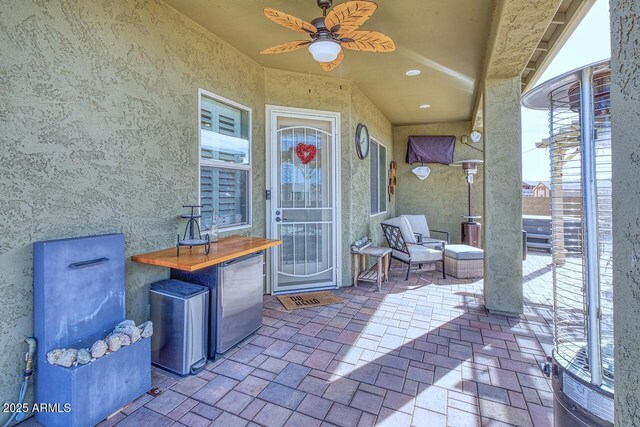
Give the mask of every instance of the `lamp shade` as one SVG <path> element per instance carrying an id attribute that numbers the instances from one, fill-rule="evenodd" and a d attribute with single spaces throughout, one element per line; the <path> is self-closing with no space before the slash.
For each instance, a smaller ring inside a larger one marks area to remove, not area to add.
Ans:
<path id="1" fill-rule="evenodd" d="M 319 62 L 331 62 L 335 60 L 338 56 L 341 50 L 340 44 L 334 41 L 328 40 L 316 40 L 310 44 L 308 48 L 314 59 Z"/>
<path id="2" fill-rule="evenodd" d="M 415 168 L 411 171 L 421 180 L 422 180 L 426 179 L 429 175 L 431 171 L 431 169 L 427 166 L 420 166 Z"/>

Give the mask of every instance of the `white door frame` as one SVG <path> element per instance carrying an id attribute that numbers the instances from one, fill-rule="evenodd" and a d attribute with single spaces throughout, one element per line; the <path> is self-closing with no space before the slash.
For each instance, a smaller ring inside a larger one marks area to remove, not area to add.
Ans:
<path id="1" fill-rule="evenodd" d="M 277 117 L 282 116 L 292 118 L 311 119 L 331 121 L 333 126 L 332 151 L 332 157 L 334 176 L 333 188 L 334 206 L 333 216 L 334 232 L 334 246 L 333 252 L 334 260 L 334 279 L 336 288 L 340 287 L 342 275 L 342 259 L 341 255 L 342 247 L 341 195 L 341 113 L 335 112 L 271 105 L 267 104 L 265 117 L 266 163 L 266 190 L 271 192 L 271 199 L 266 201 L 266 231 L 267 237 L 272 238 L 274 209 L 272 204 L 275 193 L 274 189 L 275 169 L 272 162 L 273 158 L 273 146 L 277 129 Z M 277 261 L 275 256 L 270 256 L 271 260 L 267 264 L 267 293 L 274 293 L 274 282 L 277 270 L 275 266 Z"/>

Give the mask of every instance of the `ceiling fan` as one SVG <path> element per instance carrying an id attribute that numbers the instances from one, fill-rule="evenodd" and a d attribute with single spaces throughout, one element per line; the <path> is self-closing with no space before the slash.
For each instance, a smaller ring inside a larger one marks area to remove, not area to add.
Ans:
<path id="1" fill-rule="evenodd" d="M 307 46 L 314 59 L 319 62 L 324 71 L 330 71 L 337 67 L 344 58 L 343 47 L 351 50 L 373 52 L 391 52 L 395 50 L 395 45 L 392 39 L 381 32 L 357 30 L 377 10 L 377 4 L 370 1 L 349 1 L 337 5 L 328 11 L 332 4 L 332 0 L 317 0 L 317 4 L 323 11 L 323 16 L 312 20 L 311 23 L 277 10 L 270 8 L 263 9 L 265 16 L 272 21 L 295 31 L 308 34 L 311 40 L 298 40 L 285 43 L 263 50 L 260 54 L 273 54 L 291 52 Z"/>

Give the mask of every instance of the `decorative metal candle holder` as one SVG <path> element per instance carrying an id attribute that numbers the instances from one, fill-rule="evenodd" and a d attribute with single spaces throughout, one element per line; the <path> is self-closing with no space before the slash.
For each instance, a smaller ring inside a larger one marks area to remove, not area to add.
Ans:
<path id="1" fill-rule="evenodd" d="M 181 218 L 188 219 L 182 239 L 178 233 L 176 249 L 177 256 L 180 256 L 180 246 L 188 246 L 190 249 L 195 246 L 204 246 L 206 255 L 208 255 L 210 251 L 210 236 L 207 234 L 204 239 L 202 237 L 200 227 L 198 220 L 203 215 L 199 214 L 196 214 L 196 209 L 201 209 L 203 205 L 183 205 L 184 208 L 190 208 L 190 214 L 181 214 Z M 196 229 L 198 238 L 195 237 Z"/>

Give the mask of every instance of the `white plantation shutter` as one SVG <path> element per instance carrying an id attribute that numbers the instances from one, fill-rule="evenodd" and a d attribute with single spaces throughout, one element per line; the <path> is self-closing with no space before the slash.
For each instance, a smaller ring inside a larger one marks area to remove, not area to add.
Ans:
<path id="1" fill-rule="evenodd" d="M 251 166 L 249 162 L 250 142 L 248 137 L 249 115 L 240 108 L 226 104 L 209 96 L 202 95 L 201 102 L 200 122 L 201 126 L 200 185 L 200 202 L 203 206 L 202 210 L 203 218 L 202 222 L 204 230 L 211 225 L 211 211 L 215 209 L 219 227 L 244 225 L 250 223 L 250 188 Z"/>
<path id="2" fill-rule="evenodd" d="M 370 189 L 371 215 L 386 212 L 387 206 L 387 172 L 386 168 L 387 162 L 387 151 L 385 146 L 376 141 L 371 140 L 370 151 L 369 155 L 370 159 Z"/>

